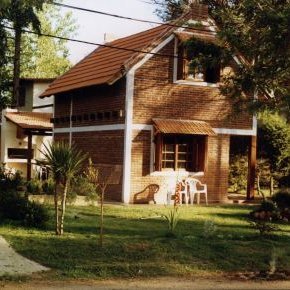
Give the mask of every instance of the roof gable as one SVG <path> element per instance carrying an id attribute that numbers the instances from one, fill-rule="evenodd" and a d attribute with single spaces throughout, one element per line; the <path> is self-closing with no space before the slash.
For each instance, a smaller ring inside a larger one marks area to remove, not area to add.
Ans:
<path id="1" fill-rule="evenodd" d="M 178 26 L 183 24 L 189 20 L 206 21 L 208 16 L 206 6 L 202 5 L 197 5 L 197 9 L 193 14 L 192 9 L 179 19 L 171 23 L 167 23 L 139 33 L 113 41 L 103 46 L 98 48 L 78 63 L 67 72 L 55 80 L 40 97 L 44 97 L 95 85 L 108 84 L 112 84 L 123 76 L 127 71 L 131 67 L 144 55 L 142 52 L 149 52 L 161 42 L 175 31 L 179 29 Z"/>

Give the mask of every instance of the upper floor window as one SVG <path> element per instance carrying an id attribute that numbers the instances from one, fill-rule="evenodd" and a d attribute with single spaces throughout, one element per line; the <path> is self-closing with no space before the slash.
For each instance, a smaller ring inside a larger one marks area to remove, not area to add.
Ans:
<path id="1" fill-rule="evenodd" d="M 220 80 L 220 73 L 221 69 L 219 61 L 218 62 L 217 57 L 213 52 L 212 56 L 209 50 L 204 52 L 202 46 L 195 46 L 192 50 L 192 47 L 181 42 L 178 46 L 178 57 L 177 76 L 177 80 L 184 80 L 197 82 L 218 83 Z"/>

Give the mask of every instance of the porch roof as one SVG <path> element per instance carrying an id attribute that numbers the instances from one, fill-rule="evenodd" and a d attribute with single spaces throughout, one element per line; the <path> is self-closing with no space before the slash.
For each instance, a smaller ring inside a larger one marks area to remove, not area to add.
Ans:
<path id="1" fill-rule="evenodd" d="M 203 121 L 189 120 L 164 119 L 152 119 L 152 120 L 157 131 L 161 133 L 168 134 L 181 134 L 202 135 L 215 136 L 216 134 L 212 128 L 209 124 Z"/>
<path id="2" fill-rule="evenodd" d="M 7 112 L 5 116 L 7 120 L 8 120 L 15 124 L 21 128 L 23 129 L 38 130 L 43 130 L 52 131 L 52 124 L 50 121 L 51 116 L 52 118 L 52 113 L 32 112 Z"/>

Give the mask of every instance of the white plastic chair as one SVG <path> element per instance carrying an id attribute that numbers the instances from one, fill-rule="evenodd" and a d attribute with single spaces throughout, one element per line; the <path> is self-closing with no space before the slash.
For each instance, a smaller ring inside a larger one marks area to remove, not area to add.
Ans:
<path id="1" fill-rule="evenodd" d="M 179 181 L 177 185 L 178 186 L 180 187 L 178 193 L 179 193 L 179 197 L 180 205 L 182 204 L 183 198 L 184 196 L 185 204 L 188 205 L 189 198 L 188 189 L 188 185 L 186 181 L 185 182 L 183 181 Z"/>
<path id="2" fill-rule="evenodd" d="M 172 197 L 175 196 L 176 190 L 176 182 L 175 180 L 171 180 L 166 183 L 167 191 L 167 204 L 170 205 L 172 200 Z"/>
<path id="3" fill-rule="evenodd" d="M 200 204 L 200 194 L 204 194 L 206 205 L 208 204 L 207 191 L 207 186 L 206 184 L 202 184 L 198 179 L 192 178 L 187 178 L 186 180 L 186 184 L 188 184 L 189 190 L 189 194 L 191 205 L 192 205 L 194 201 L 195 195 L 197 195 L 197 204 Z M 198 189 L 198 186 L 200 188 L 202 189 Z"/>

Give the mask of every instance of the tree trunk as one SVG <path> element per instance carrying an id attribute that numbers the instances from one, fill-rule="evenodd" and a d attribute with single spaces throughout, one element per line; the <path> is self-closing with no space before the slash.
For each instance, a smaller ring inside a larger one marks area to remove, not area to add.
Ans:
<path id="1" fill-rule="evenodd" d="M 59 235 L 59 219 L 58 202 L 58 197 L 57 184 L 55 185 L 54 194 L 54 199 L 55 215 L 55 231 L 56 235 Z"/>
<path id="2" fill-rule="evenodd" d="M 257 191 L 258 195 L 261 195 L 260 180 L 260 174 L 258 174 L 257 177 Z"/>
<path id="3" fill-rule="evenodd" d="M 103 229 L 104 213 L 104 198 L 105 188 L 101 188 L 101 212 L 100 229 L 100 239 L 99 244 L 100 242 L 100 247 L 104 246 L 103 245 Z"/>
<path id="4" fill-rule="evenodd" d="M 270 178 L 270 195 L 271 197 L 274 193 L 274 179 L 272 175 Z"/>
<path id="5" fill-rule="evenodd" d="M 13 88 L 12 105 L 17 107 L 19 106 L 20 88 L 20 64 L 21 44 L 21 37 L 22 31 L 21 33 L 21 28 L 17 23 L 14 25 L 15 31 L 15 39 L 14 56 L 14 60 L 13 79 Z"/>
<path id="6" fill-rule="evenodd" d="M 69 181 L 66 181 L 65 184 L 64 188 L 63 193 L 61 204 L 61 216 L 59 226 L 59 234 L 62 235 L 63 235 L 64 221 L 65 212 L 66 206 L 66 199 L 69 186 Z"/>

